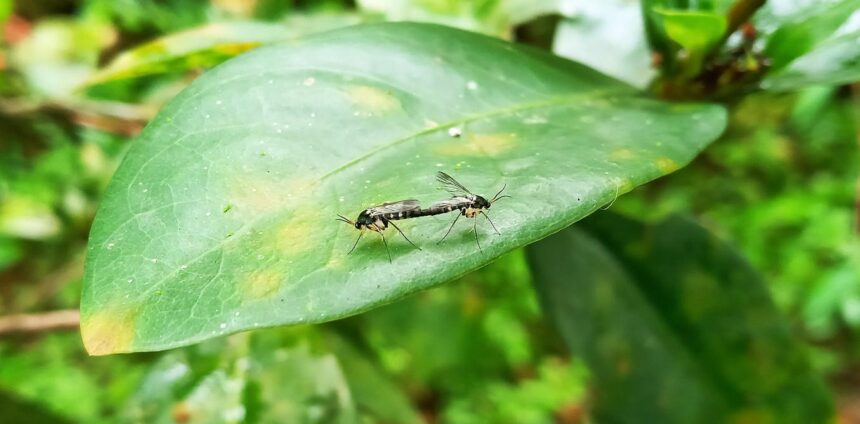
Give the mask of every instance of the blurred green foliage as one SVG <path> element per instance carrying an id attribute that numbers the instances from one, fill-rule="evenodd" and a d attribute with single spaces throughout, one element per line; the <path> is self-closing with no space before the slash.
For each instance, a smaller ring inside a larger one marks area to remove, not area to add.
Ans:
<path id="1" fill-rule="evenodd" d="M 578 357 L 571 357 L 550 323 L 542 318 L 523 252 L 514 252 L 489 266 L 442 287 L 356 317 L 316 327 L 264 330 L 167 353 L 88 358 L 76 333 L 0 335 L 0 407 L 6 419 L 28 418 L 29 422 L 82 422 L 227 421 L 268 422 L 274 417 L 298 417 L 305 422 L 332 422 L 332 416 L 360 417 L 367 422 L 408 422 L 416 418 L 429 422 L 586 423 L 595 379 Z M 621 10 L 638 17 L 624 0 L 597 11 L 579 2 L 455 1 L 384 2 L 239 0 L 0 0 L 0 22 L 3 28 L 0 50 L 0 316 L 77 307 L 87 231 L 103 190 L 134 136 L 160 106 L 201 72 L 196 63 L 160 74 L 84 87 L 80 86 L 128 49 L 184 31 L 214 24 L 255 21 L 273 24 L 302 20 L 313 31 L 324 17 L 354 15 L 364 19 L 416 19 L 440 22 L 517 40 L 523 23 L 540 22 L 553 40 L 529 40 L 579 60 L 604 54 L 589 65 L 641 86 L 650 78 L 645 40 L 664 54 L 662 66 L 673 66 L 682 49 L 709 49 L 715 35 L 688 34 L 685 19 L 665 25 L 646 8 L 645 33 L 591 38 L 624 49 L 624 54 L 578 41 L 592 31 L 607 31 L 606 20 Z M 759 65 L 757 53 L 773 54 L 774 87 L 790 90 L 809 80 L 824 84 L 789 94 L 761 93 L 734 100 L 730 131 L 687 168 L 616 200 L 612 209 L 650 220 L 680 211 L 695 215 L 706 227 L 734 245 L 762 275 L 779 309 L 789 317 L 791 328 L 814 353 L 816 369 L 840 399 L 858 388 L 844 383 L 860 363 L 860 244 L 857 237 L 857 87 L 833 85 L 857 80 L 857 29 L 845 23 L 857 3 L 832 2 L 822 9 L 813 2 L 773 1 L 753 19 L 764 45 L 744 52 L 742 64 Z M 731 1 L 653 1 L 665 17 L 696 13 L 724 14 Z M 556 13 L 562 16 L 558 33 L 551 26 L 559 20 L 531 21 L 535 16 Z M 634 57 L 636 73 L 617 68 Z"/>

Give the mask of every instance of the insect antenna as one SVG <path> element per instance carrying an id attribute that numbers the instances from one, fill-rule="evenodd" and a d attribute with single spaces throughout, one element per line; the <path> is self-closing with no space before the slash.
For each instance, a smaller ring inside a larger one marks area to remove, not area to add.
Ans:
<path id="1" fill-rule="evenodd" d="M 505 190 L 506 186 L 506 183 L 496 194 L 490 201 L 490 203 L 493 203 L 503 198 L 511 198 L 511 196 L 507 195 L 499 195 Z"/>
<path id="2" fill-rule="evenodd" d="M 413 243 L 402 231 L 393 221 L 389 221 L 390 224 L 407 240 L 411 245 L 419 250 L 423 250 L 422 249 Z"/>
<path id="3" fill-rule="evenodd" d="M 497 229 L 494 224 L 489 217 L 482 209 L 480 213 L 486 218 L 493 228 L 496 233 L 496 234 L 500 235 L 500 233 Z"/>
<path id="4" fill-rule="evenodd" d="M 339 214 L 338 213 L 338 218 L 335 219 L 338 221 L 344 222 L 351 225 L 354 225 L 354 222 L 343 216 Z"/>
<path id="5" fill-rule="evenodd" d="M 450 233 L 453 227 L 456 223 L 461 215 L 459 214 L 457 214 L 454 221 L 452 223 L 445 235 L 444 234 L 443 238 L 438 241 L 437 244 L 440 243 L 445 240 Z"/>

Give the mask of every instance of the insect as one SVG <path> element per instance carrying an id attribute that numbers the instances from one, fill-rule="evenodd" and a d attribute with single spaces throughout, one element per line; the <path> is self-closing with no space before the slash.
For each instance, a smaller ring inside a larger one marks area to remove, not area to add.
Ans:
<path id="1" fill-rule="evenodd" d="M 391 256 L 384 233 L 390 223 L 411 245 L 420 250 L 400 229 L 393 221 L 403 219 L 420 216 L 421 209 L 418 201 L 413 199 L 394 202 L 386 203 L 368 208 L 362 211 L 354 222 L 340 214 L 336 220 L 350 224 L 360 231 L 360 233 L 353 246 L 347 254 L 352 253 L 366 230 L 370 230 L 379 233 L 382 239 L 388 253 L 389 262 L 391 262 Z"/>
<path id="2" fill-rule="evenodd" d="M 502 194 L 506 187 L 506 185 L 500 190 L 489 200 L 482 196 L 474 194 L 449 175 L 443 172 L 439 171 L 436 176 L 438 182 L 441 183 L 441 188 L 449 192 L 453 197 L 449 199 L 434 203 L 429 208 L 421 210 L 420 215 L 425 216 L 436 215 L 451 212 L 456 210 L 460 212 L 455 218 L 445 235 L 436 243 L 440 243 L 445 240 L 458 220 L 460 216 L 465 216 L 468 218 L 476 218 L 479 213 L 486 218 L 493 228 L 496 234 L 500 234 L 486 212 L 491 206 L 495 202 L 503 198 L 510 198 L 511 196 Z M 478 248 L 482 251 L 479 241 L 477 231 L 477 219 L 473 224 L 473 230 Z"/>

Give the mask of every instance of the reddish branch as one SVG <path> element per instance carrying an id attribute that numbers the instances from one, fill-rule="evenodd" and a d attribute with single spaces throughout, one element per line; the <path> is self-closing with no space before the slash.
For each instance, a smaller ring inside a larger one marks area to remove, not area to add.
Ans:
<path id="1" fill-rule="evenodd" d="M 57 330 L 70 330 L 79 328 L 80 316 L 78 310 L 61 310 L 43 313 L 10 315 L 0 318 L 0 335 L 12 333 L 30 333 L 43 332 Z"/>

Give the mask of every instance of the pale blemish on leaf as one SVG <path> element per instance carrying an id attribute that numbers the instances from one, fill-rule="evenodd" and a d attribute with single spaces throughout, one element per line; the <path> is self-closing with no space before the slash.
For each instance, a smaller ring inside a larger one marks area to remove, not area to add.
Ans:
<path id="1" fill-rule="evenodd" d="M 284 209 L 288 205 L 293 203 L 298 199 L 302 199 L 308 197 L 319 183 L 318 180 L 300 178 L 287 181 L 281 181 L 274 178 L 247 176 L 237 176 L 229 180 L 229 201 L 232 210 L 248 218 Z"/>
<path id="2" fill-rule="evenodd" d="M 272 235 L 275 237 L 276 254 L 282 255 L 297 256 L 304 254 L 309 250 L 319 246 L 315 233 L 328 225 L 334 225 L 328 222 L 322 222 L 323 218 L 328 218 L 332 222 L 336 222 L 330 217 L 325 217 L 321 215 L 319 210 L 312 208 L 305 207 L 297 210 L 285 220 L 283 224 L 276 226 Z"/>
<path id="3" fill-rule="evenodd" d="M 656 160 L 655 164 L 659 170 L 663 173 L 670 173 L 680 168 L 679 164 L 670 158 L 666 157 L 661 157 Z"/>
<path id="4" fill-rule="evenodd" d="M 400 100 L 389 92 L 383 90 L 375 87 L 363 85 L 354 85 L 346 88 L 346 92 L 354 104 L 366 111 L 374 113 L 385 113 L 400 109 L 401 105 Z"/>
<path id="5" fill-rule="evenodd" d="M 633 150 L 626 148 L 618 148 L 610 151 L 610 160 L 627 160 L 631 159 L 635 157 Z"/>
<path id="6" fill-rule="evenodd" d="M 461 139 L 440 145 L 435 150 L 436 153 L 448 156 L 497 156 L 507 152 L 514 148 L 517 141 L 517 137 L 515 133 L 501 133 L 479 134 L 470 133 L 465 140 Z"/>
<path id="7" fill-rule="evenodd" d="M 251 273 L 246 279 L 241 281 L 238 288 L 239 292 L 243 299 L 248 300 L 257 300 L 269 297 L 277 293 L 285 276 L 271 269 L 262 269 Z"/>
<path id="8" fill-rule="evenodd" d="M 89 355 L 104 355 L 132 351 L 132 345 L 134 338 L 134 321 L 137 315 L 136 311 L 130 308 L 120 309 L 112 309 L 104 308 L 82 319 L 81 326 L 81 332 L 84 345 Z"/>

